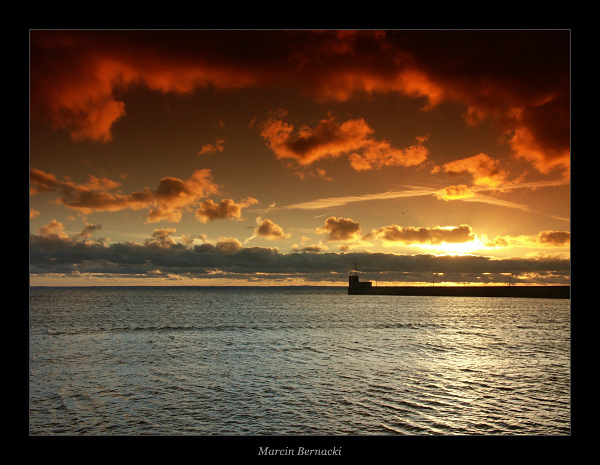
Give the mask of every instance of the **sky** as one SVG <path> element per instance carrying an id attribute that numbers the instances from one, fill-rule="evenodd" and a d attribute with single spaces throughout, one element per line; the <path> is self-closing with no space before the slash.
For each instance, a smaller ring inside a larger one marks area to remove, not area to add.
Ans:
<path id="1" fill-rule="evenodd" d="M 571 33 L 554 30 L 29 30 L 30 284 L 35 286 L 156 285 L 347 285 L 348 273 L 357 265 L 362 277 L 383 284 L 448 285 L 568 284 L 570 280 L 570 81 Z"/>

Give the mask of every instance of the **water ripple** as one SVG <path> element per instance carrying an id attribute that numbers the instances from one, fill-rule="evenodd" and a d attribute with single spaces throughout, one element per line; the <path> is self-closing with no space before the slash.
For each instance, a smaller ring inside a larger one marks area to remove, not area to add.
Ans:
<path id="1" fill-rule="evenodd" d="M 334 290 L 316 291 L 161 289 L 45 289 L 32 289 L 30 316 L 30 429 L 32 434 L 97 434 L 304 435 L 428 435 L 515 434 L 564 435 L 570 432 L 570 343 L 568 302 L 530 299 L 493 299 L 431 298 L 357 299 Z"/>

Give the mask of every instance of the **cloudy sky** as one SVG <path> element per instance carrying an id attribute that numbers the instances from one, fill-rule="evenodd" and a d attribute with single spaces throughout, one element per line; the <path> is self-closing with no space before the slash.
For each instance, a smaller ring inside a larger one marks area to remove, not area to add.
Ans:
<path id="1" fill-rule="evenodd" d="M 568 284 L 570 273 L 570 33 L 566 30 L 259 31 L 229 30 L 82 31 L 34 30 L 30 32 L 30 281 L 32 285 L 246 285 L 345 284 L 356 259 L 364 277 L 383 283 L 508 283 Z"/>

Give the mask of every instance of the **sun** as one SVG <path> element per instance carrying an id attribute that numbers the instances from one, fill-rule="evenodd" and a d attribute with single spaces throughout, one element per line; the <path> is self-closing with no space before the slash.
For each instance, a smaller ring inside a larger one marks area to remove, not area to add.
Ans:
<path id="1" fill-rule="evenodd" d="M 420 248 L 426 249 L 434 253 L 442 255 L 469 255 L 488 248 L 476 234 L 475 237 L 472 241 L 457 243 L 448 243 L 444 242 L 440 244 L 433 245 L 429 244 L 421 244 Z"/>

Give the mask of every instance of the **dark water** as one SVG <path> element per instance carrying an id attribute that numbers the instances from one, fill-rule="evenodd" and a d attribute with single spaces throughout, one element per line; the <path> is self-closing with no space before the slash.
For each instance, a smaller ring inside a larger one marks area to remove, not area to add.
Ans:
<path id="1" fill-rule="evenodd" d="M 382 296 L 347 296 L 343 288 L 325 290 L 160 288 L 32 288 L 30 292 L 30 434 L 111 435 L 570 435 L 570 304 L 569 300 Z"/>

